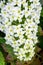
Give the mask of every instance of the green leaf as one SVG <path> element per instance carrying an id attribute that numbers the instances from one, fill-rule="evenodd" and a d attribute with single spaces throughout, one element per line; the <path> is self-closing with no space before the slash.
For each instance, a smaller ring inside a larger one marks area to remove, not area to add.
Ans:
<path id="1" fill-rule="evenodd" d="M 16 62 L 11 62 L 11 65 L 16 65 Z"/>
<path id="2" fill-rule="evenodd" d="M 40 20 L 40 24 L 39 24 L 42 28 L 43 30 L 43 17 L 41 15 Z"/>
<path id="3" fill-rule="evenodd" d="M 43 8 L 42 6 L 41 15 L 43 18 Z"/>
<path id="4" fill-rule="evenodd" d="M 5 43 L 6 40 L 4 38 L 0 37 L 0 43 Z"/>
<path id="5" fill-rule="evenodd" d="M 5 37 L 5 33 L 1 31 L 0 32 L 0 37 L 4 37 L 3 38 Z"/>
<path id="6" fill-rule="evenodd" d="M 43 0 L 40 0 L 41 5 L 43 6 Z"/>
<path id="7" fill-rule="evenodd" d="M 0 65 L 5 65 L 5 60 L 1 51 L 0 52 Z"/>
<path id="8" fill-rule="evenodd" d="M 12 25 L 18 25 L 19 23 L 19 21 L 17 20 L 15 21 L 14 22 L 13 20 Z"/>
<path id="9" fill-rule="evenodd" d="M 14 61 L 17 57 L 14 55 L 13 48 L 9 45 L 5 44 L 4 48 L 6 49 L 6 53 L 7 51 L 8 53 Z"/>
<path id="10" fill-rule="evenodd" d="M 43 36 L 39 36 L 39 42 L 38 46 L 43 49 Z"/>
<path id="11" fill-rule="evenodd" d="M 40 36 L 42 31 L 42 30 L 41 26 L 38 26 L 38 30 L 37 35 Z"/>
<path id="12" fill-rule="evenodd" d="M 24 8 L 22 4 L 21 6 L 21 10 L 24 10 Z"/>

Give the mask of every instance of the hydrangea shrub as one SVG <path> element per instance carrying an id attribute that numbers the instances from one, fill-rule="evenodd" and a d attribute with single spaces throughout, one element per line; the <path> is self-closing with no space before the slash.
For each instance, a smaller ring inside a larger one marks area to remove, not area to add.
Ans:
<path id="1" fill-rule="evenodd" d="M 38 25 L 40 22 L 39 18 L 40 19 L 41 8 L 42 10 L 40 2 L 38 1 L 40 0 L 35 1 L 37 0 L 8 0 L 7 2 L 4 0 L 2 1 L 0 1 L 0 30 L 5 33 L 5 35 L 4 39 L 6 40 L 6 44 L 8 44 L 12 46 L 13 48 L 14 54 L 18 57 L 16 58 L 20 60 L 23 61 L 21 60 L 26 61 L 30 61 L 34 55 L 35 54 L 35 50 L 34 52 L 35 49 L 35 46 L 38 41 L 37 33 L 38 31 Z"/>

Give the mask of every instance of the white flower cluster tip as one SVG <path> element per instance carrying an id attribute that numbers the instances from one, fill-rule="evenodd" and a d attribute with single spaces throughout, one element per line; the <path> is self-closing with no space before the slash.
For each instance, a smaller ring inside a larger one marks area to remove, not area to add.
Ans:
<path id="1" fill-rule="evenodd" d="M 16 55 L 18 59 L 25 61 L 31 60 L 35 53 L 34 48 L 35 50 L 35 45 L 38 41 L 36 34 L 37 34 L 38 28 L 38 24 L 41 22 L 39 21 L 40 17 L 41 7 L 39 0 L 8 0 L 8 1 L 6 4 L 5 1 L 1 1 L 0 4 L 0 10 L 1 8 L 0 17 L 0 30 L 6 34 L 5 38 L 6 40 L 6 44 L 8 44 L 12 46 L 14 50 L 14 54 Z"/>

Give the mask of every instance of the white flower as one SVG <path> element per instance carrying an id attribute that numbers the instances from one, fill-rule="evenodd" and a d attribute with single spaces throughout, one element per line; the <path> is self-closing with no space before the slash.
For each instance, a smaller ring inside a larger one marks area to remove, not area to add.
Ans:
<path id="1" fill-rule="evenodd" d="M 25 10 L 24 12 L 26 19 L 31 13 L 31 12 L 27 10 Z"/>
<path id="2" fill-rule="evenodd" d="M 6 21 L 1 22 L 6 26 L 4 27 L 7 27 L 11 25 L 11 23 L 7 17 L 5 20 Z"/>
<path id="3" fill-rule="evenodd" d="M 33 2 L 33 0 L 30 0 L 30 2 Z"/>
<path id="4" fill-rule="evenodd" d="M 2 9 L 4 6 L 4 1 L 0 1 L 0 8 Z"/>
<path id="5" fill-rule="evenodd" d="M 5 18 L 9 16 L 10 15 L 6 12 L 8 11 L 2 10 L 1 12 L 3 17 L 5 17 Z"/>
<path id="6" fill-rule="evenodd" d="M 13 6 L 9 3 L 7 3 L 7 5 L 3 8 L 8 12 L 10 12 Z"/>
<path id="7" fill-rule="evenodd" d="M 0 30 L 3 31 L 4 31 L 5 27 L 5 26 L 0 23 Z"/>
<path id="8" fill-rule="evenodd" d="M 22 60 L 25 61 L 30 61 L 34 55 L 35 53 L 34 49 L 35 51 L 35 47 L 34 47 L 37 42 L 38 44 L 38 37 L 36 36 L 38 31 L 38 25 L 40 22 L 39 18 L 40 19 L 41 8 L 42 10 L 40 2 L 38 1 L 40 0 L 35 1 L 37 0 L 29 0 L 29 2 L 33 2 L 29 5 L 28 6 L 28 1 L 24 0 L 8 0 L 8 1 L 5 5 L 4 2 L 6 1 L 1 1 L 0 4 L 1 11 L 0 16 L 0 30 L 4 32 L 6 35 L 4 38 L 5 38 L 6 42 L 6 44 L 8 44 L 12 46 L 13 48 L 14 53 L 17 57 L 18 59 L 22 61 Z"/>

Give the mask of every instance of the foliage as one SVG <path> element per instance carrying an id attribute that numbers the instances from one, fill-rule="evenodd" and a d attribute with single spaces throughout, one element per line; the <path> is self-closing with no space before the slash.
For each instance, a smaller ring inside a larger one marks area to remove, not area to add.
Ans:
<path id="1" fill-rule="evenodd" d="M 5 65 L 5 60 L 1 51 L 0 52 L 0 65 Z"/>
<path id="2" fill-rule="evenodd" d="M 1 37 L 0 38 L 0 43 L 5 43 L 5 39 Z"/>
<path id="3" fill-rule="evenodd" d="M 38 46 L 43 49 L 43 5 L 42 8 L 40 19 L 39 30 L 38 29 L 39 33 L 38 36 L 39 42 Z M 40 34 L 41 34 L 41 35 L 40 36 Z"/>

